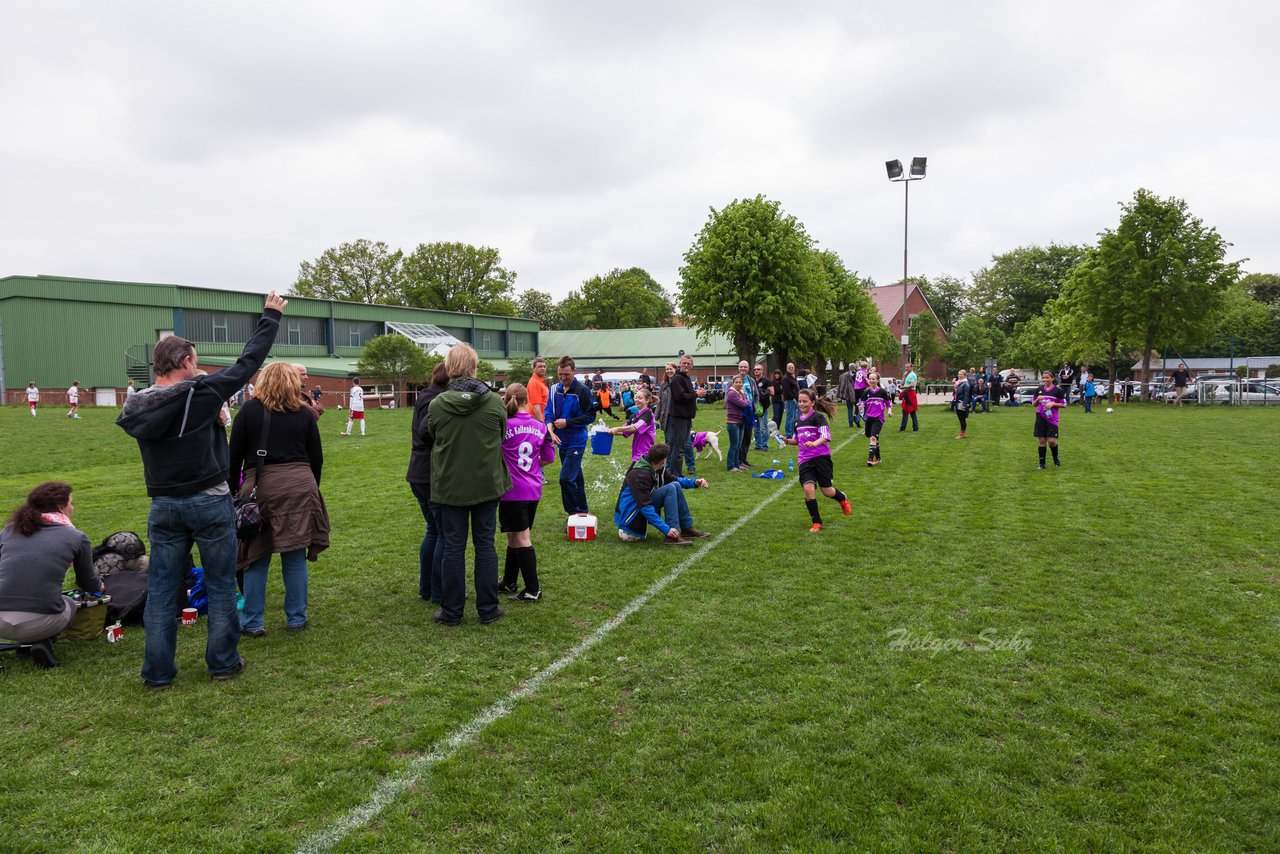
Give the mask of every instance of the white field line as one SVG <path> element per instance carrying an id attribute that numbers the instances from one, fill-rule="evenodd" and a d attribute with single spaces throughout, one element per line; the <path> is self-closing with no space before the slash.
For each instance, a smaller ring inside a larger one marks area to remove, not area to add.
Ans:
<path id="1" fill-rule="evenodd" d="M 559 658 L 531 677 L 506 696 L 492 704 L 458 729 L 438 741 L 429 752 L 417 757 L 404 769 L 381 782 L 366 803 L 350 811 L 327 828 L 306 839 L 296 850 L 301 854 L 329 851 L 351 833 L 365 826 L 402 793 L 422 779 L 433 767 L 472 743 L 490 724 L 508 715 L 518 701 L 535 693 L 549 680 L 574 663 L 723 541 L 730 537 L 783 494 L 794 482 L 785 483 L 753 509 L 688 557 Z M 853 440 L 851 436 L 832 451 L 839 452 Z"/>

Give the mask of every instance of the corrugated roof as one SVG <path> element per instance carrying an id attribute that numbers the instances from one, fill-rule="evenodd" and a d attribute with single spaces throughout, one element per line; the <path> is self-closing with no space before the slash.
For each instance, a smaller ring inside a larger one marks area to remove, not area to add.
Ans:
<path id="1" fill-rule="evenodd" d="M 539 334 L 539 355 L 550 356 L 572 355 L 581 366 L 619 367 L 638 364 L 655 366 L 674 359 L 682 349 L 698 363 L 736 359 L 736 353 L 730 337 L 714 333 L 706 343 L 701 343 L 696 329 L 685 327 L 647 328 L 609 330 L 543 331 Z"/>
<path id="2" fill-rule="evenodd" d="M 357 359 L 322 357 L 280 357 L 266 359 L 263 365 L 278 362 L 305 365 L 310 376 L 347 377 L 355 375 Z M 207 356 L 202 354 L 198 357 L 200 364 L 220 367 L 235 364 L 237 357 L 232 356 Z M 486 359 L 500 372 L 505 372 L 510 366 L 509 360 L 497 359 Z"/>

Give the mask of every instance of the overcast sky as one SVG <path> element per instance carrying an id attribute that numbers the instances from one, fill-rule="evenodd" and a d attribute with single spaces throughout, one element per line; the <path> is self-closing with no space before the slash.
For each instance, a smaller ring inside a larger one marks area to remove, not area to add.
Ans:
<path id="1" fill-rule="evenodd" d="M 1022 245 L 1093 241 L 1139 186 L 1180 198 L 1227 239 L 1247 271 L 1280 273 L 1280 183 L 1277 179 L 1280 3 L 1253 2 L 679 2 L 244 3 L 7 1 L 0 9 L 0 275 L 45 273 L 262 291 L 290 286 L 302 261 L 342 242 L 368 237 L 409 251 L 421 242 L 460 241 L 497 247 L 521 289 L 538 288 L 558 297 L 613 267 L 642 266 L 675 292 L 683 257 L 712 208 L 759 193 L 776 200 L 851 268 L 884 284 L 901 278 L 904 188 L 886 181 L 884 160 L 928 156 L 928 178 L 911 186 L 910 274 L 968 276 L 996 254 Z"/>

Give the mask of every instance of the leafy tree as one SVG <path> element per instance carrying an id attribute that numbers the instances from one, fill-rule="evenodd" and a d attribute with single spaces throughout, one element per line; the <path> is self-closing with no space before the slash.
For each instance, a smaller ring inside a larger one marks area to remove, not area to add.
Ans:
<path id="1" fill-rule="evenodd" d="M 357 361 L 356 372 L 362 377 L 384 379 L 393 386 L 393 391 L 403 391 L 409 382 L 420 383 L 430 378 L 431 366 L 424 351 L 407 337 L 397 334 L 388 334 L 372 338 L 365 344 Z"/>
<path id="2" fill-rule="evenodd" d="M 547 293 L 533 289 L 525 289 L 516 299 L 517 311 L 524 316 L 537 322 L 542 329 L 551 330 L 558 330 L 563 328 L 563 316 L 558 306 Z"/>
<path id="3" fill-rule="evenodd" d="M 1206 228 L 1200 219 L 1191 215 L 1184 200 L 1173 197 L 1164 200 L 1145 189 L 1137 190 L 1131 202 L 1121 204 L 1123 213 L 1117 229 L 1102 232 L 1097 248 L 1098 270 L 1110 287 L 1124 291 L 1125 328 L 1141 342 L 1143 355 L 1142 378 L 1144 397 L 1149 397 L 1151 351 L 1158 345 L 1179 346 L 1205 338 L 1216 322 L 1222 305 L 1224 285 L 1238 279 L 1239 262 L 1224 261 L 1229 244 L 1212 228 Z"/>
<path id="4" fill-rule="evenodd" d="M 478 361 L 477 367 L 476 378 L 481 381 L 486 382 L 492 381 L 495 375 L 496 369 L 493 363 L 482 359 Z"/>
<path id="5" fill-rule="evenodd" d="M 532 359 L 521 356 L 519 357 L 514 357 L 509 360 L 509 368 L 506 374 L 507 382 L 518 382 L 526 385 L 532 373 Z"/>
<path id="6" fill-rule="evenodd" d="M 1240 281 L 1242 288 L 1257 301 L 1273 305 L 1280 305 L 1280 275 L 1255 273 L 1244 276 Z"/>
<path id="7" fill-rule="evenodd" d="M 297 278 L 289 293 L 299 296 L 366 303 L 401 305 L 405 303 L 404 287 L 403 254 L 400 250 L 392 251 L 386 243 L 362 239 L 327 249 L 314 261 L 301 261 Z"/>
<path id="8" fill-rule="evenodd" d="M 923 277 L 911 279 L 920 287 L 942 328 L 949 332 L 968 313 L 971 296 L 969 287 L 958 278 L 943 275 L 928 279 Z"/>
<path id="9" fill-rule="evenodd" d="M 830 292 L 830 307 L 813 355 L 813 364 L 822 369 L 829 360 L 846 363 L 867 356 L 881 358 L 885 334 L 892 342 L 892 336 L 866 290 L 867 284 L 854 273 L 849 272 L 840 257 L 831 250 L 815 252 Z"/>
<path id="10" fill-rule="evenodd" d="M 1017 325 L 1027 322 L 1039 314 L 1047 303 L 1061 292 L 1071 270 L 1084 254 L 1084 247 L 1054 244 L 1047 247 L 1022 247 L 993 257 L 991 265 L 974 273 L 971 297 L 975 311 L 998 326 L 1007 334 L 1012 333 Z"/>
<path id="11" fill-rule="evenodd" d="M 1009 341 L 1001 329 L 995 324 L 976 315 L 968 315 L 962 319 L 950 333 L 946 345 L 943 349 L 943 356 L 947 363 L 954 368 L 983 367 L 987 358 L 995 358 L 999 364 L 1003 364 L 1009 349 Z M 913 325 L 918 322 L 919 318 L 915 318 Z"/>
<path id="12" fill-rule="evenodd" d="M 672 321 L 671 299 L 649 273 L 641 268 L 634 267 L 626 270 L 616 269 L 602 277 L 597 276 L 585 282 L 580 291 L 572 291 L 559 306 L 567 327 L 573 329 L 587 328 L 606 329 L 639 328 L 669 326 Z"/>
<path id="13" fill-rule="evenodd" d="M 1052 310 L 1046 310 L 1033 317 L 1024 324 L 1019 325 L 1016 334 L 1008 348 L 1009 358 L 1012 362 L 1021 367 L 1030 367 L 1037 372 L 1047 369 L 1054 369 L 1062 359 L 1063 347 L 1057 336 L 1058 329 Z"/>
<path id="14" fill-rule="evenodd" d="M 479 247 L 457 242 L 438 242 L 420 245 L 403 260 L 406 303 L 413 306 L 451 311 L 515 316 L 517 312 L 517 304 L 513 294 L 516 274 L 502 266 L 499 250 L 489 247 Z"/>
<path id="15" fill-rule="evenodd" d="M 930 362 L 941 355 L 944 348 L 944 342 L 940 337 L 943 329 L 935 316 L 927 311 L 910 318 L 908 350 L 913 363 L 922 370 Z"/>
<path id="16" fill-rule="evenodd" d="M 1129 319 L 1134 310 L 1129 293 L 1113 286 L 1105 260 L 1095 248 L 1090 248 L 1070 274 L 1062 295 L 1057 301 L 1060 309 L 1056 323 L 1065 358 L 1097 364 L 1106 361 L 1109 387 L 1113 388 L 1117 377 L 1117 356 L 1135 349 L 1132 342 Z"/>
<path id="17" fill-rule="evenodd" d="M 797 218 L 783 213 L 779 203 L 759 195 L 751 199 L 736 200 L 717 212 L 714 207 L 691 248 L 684 255 L 685 265 L 681 268 L 680 307 L 685 319 L 705 337 L 716 331 L 731 337 L 737 355 L 753 363 L 763 342 L 781 354 L 792 349 L 813 353 L 822 336 L 831 307 L 831 295 L 810 238 Z"/>
<path id="18" fill-rule="evenodd" d="M 1270 305 L 1251 296 L 1255 290 L 1242 279 L 1237 285 L 1226 289 L 1223 295 L 1223 304 L 1218 321 L 1208 340 L 1200 347 L 1187 349 L 1182 355 L 1187 357 L 1206 356 L 1212 357 L 1273 355 L 1280 352 L 1280 303 Z"/>

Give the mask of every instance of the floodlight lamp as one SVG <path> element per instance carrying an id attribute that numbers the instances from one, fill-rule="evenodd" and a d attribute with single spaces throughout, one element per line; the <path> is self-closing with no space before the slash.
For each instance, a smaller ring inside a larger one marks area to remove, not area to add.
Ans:
<path id="1" fill-rule="evenodd" d="M 925 178 L 927 157 L 914 157 L 910 169 L 910 176 L 914 178 Z"/>
<path id="2" fill-rule="evenodd" d="M 902 176 L 903 172 L 902 162 L 896 159 L 885 162 L 886 170 L 889 180 L 897 180 Z"/>

